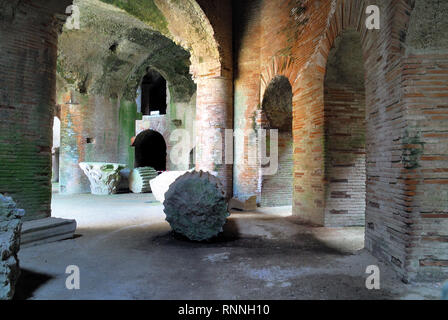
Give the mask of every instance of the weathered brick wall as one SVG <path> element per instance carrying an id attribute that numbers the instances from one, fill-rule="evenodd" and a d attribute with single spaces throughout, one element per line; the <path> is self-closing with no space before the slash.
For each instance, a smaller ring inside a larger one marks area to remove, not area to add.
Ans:
<path id="1" fill-rule="evenodd" d="M 222 183 L 228 196 L 232 196 L 232 170 L 233 166 L 226 161 L 226 144 L 225 129 L 231 129 L 233 126 L 232 119 L 233 115 L 232 108 L 232 80 L 221 78 L 202 78 L 197 80 L 196 133 L 197 131 L 196 148 L 196 169 L 200 170 L 216 172 Z M 233 141 L 228 141 L 231 147 Z M 231 164 L 234 158 L 230 158 Z"/>
<path id="2" fill-rule="evenodd" d="M 365 226 L 366 172 L 365 129 L 365 92 L 348 87 L 339 86 L 335 88 L 330 85 L 325 87 L 325 177 L 326 181 L 325 226 Z"/>
<path id="3" fill-rule="evenodd" d="M 212 28 L 214 43 L 218 44 L 219 54 L 219 61 L 213 61 L 213 57 L 194 57 L 191 70 L 197 85 L 196 108 L 196 170 L 216 171 L 229 198 L 233 193 L 233 154 L 232 141 L 228 141 L 229 149 L 232 154 L 228 153 L 226 162 L 226 129 L 233 129 L 233 69 L 232 60 L 233 54 L 232 31 L 232 0 L 223 0 L 221 1 L 197 1 L 205 14 L 208 22 Z"/>
<path id="4" fill-rule="evenodd" d="M 376 256 L 388 261 L 405 280 L 445 276 L 447 272 L 446 176 L 447 170 L 446 130 L 447 48 L 447 2 L 435 0 L 348 0 L 296 1 L 253 0 L 235 7 L 248 10 L 238 13 L 235 28 L 235 82 L 233 82 L 230 1 L 199 1 L 208 18 L 201 31 L 207 30 L 205 37 L 192 37 L 189 42 L 193 48 L 194 64 L 191 69 L 198 84 L 197 106 L 198 134 L 201 144 L 196 147 L 204 157 L 198 161 L 197 168 L 218 171 L 230 194 L 232 186 L 232 165 L 215 166 L 213 156 L 216 150 L 223 150 L 223 140 L 207 136 L 206 129 L 231 129 L 234 120 L 236 125 L 246 131 L 254 128 L 261 98 L 272 79 L 280 74 L 289 79 L 293 94 L 294 191 L 293 213 L 308 221 L 324 225 L 326 205 L 325 152 L 325 106 L 324 81 L 329 53 L 338 36 L 348 28 L 356 29 L 360 35 L 365 69 L 366 125 L 366 248 Z M 0 154 L 2 166 L 0 173 L 0 192 L 12 195 L 27 212 L 26 220 L 50 215 L 51 135 L 55 90 L 57 34 L 60 24 L 46 8 L 62 13 L 70 1 L 20 1 L 20 10 L 14 10 L 19 1 L 2 1 L 0 20 L 0 67 L 2 76 L 0 80 Z M 257 167 L 242 164 L 235 169 L 235 194 L 246 197 L 260 192 Z M 175 14 L 168 27 L 179 37 L 201 24 L 203 15 L 186 16 L 193 27 L 186 29 L 175 23 L 181 15 L 184 6 L 179 2 L 156 1 L 168 18 Z M 365 30 L 365 6 L 375 4 L 381 8 L 381 30 Z M 236 158 L 245 158 L 238 152 L 248 143 L 238 140 Z M 196 7 L 188 0 L 187 7 L 198 12 Z M 233 115 L 232 100 L 235 95 L 235 119 Z M 413 23 L 408 26 L 411 15 Z"/>
<path id="5" fill-rule="evenodd" d="M 415 278 L 445 278 L 448 273 L 448 130 L 448 55 L 430 54 L 428 55 L 411 55 L 405 60 L 403 73 L 404 99 L 408 116 L 408 126 L 404 140 L 404 146 L 407 150 L 404 155 L 404 160 L 406 164 L 403 174 L 404 198 L 407 204 L 405 209 L 409 216 L 409 220 L 412 225 L 411 241 L 420 245 L 409 247 L 407 267 L 408 271 L 416 274 Z"/>
<path id="6" fill-rule="evenodd" d="M 170 156 L 173 146 L 179 142 L 171 139 L 171 134 L 176 127 L 171 121 L 179 117 L 182 122 L 179 128 L 186 128 L 192 138 L 194 137 L 193 126 L 194 112 L 186 112 L 191 109 L 189 104 L 170 101 L 167 115 L 145 117 L 141 120 L 137 120 L 142 116 L 137 113 L 137 104 L 121 99 L 111 99 L 98 95 L 85 95 L 72 90 L 73 93 L 58 93 L 58 102 L 61 106 L 61 121 L 60 176 L 60 192 L 65 194 L 86 193 L 90 192 L 90 184 L 87 178 L 79 166 L 79 162 L 110 162 L 126 164 L 130 170 L 134 168 L 135 149 L 131 146 L 132 138 L 147 129 L 155 130 L 163 135 L 167 146 L 167 170 L 188 169 L 188 165 L 179 166 L 171 162 Z"/>
<path id="7" fill-rule="evenodd" d="M 446 163 L 444 145 L 446 123 L 443 111 L 446 87 L 445 68 L 445 55 L 428 55 L 424 57 L 408 57 L 415 65 L 406 67 L 405 44 L 410 15 L 413 10 L 412 1 L 384 1 L 380 0 L 364 1 L 259 1 L 251 16 L 257 17 L 261 35 L 260 54 L 261 77 L 259 84 L 261 97 L 272 78 L 278 75 L 285 75 L 293 86 L 294 178 L 294 197 L 293 212 L 304 219 L 322 225 L 330 222 L 325 220 L 326 202 L 325 158 L 325 116 L 332 116 L 325 112 L 324 80 L 328 56 L 335 41 L 342 31 L 353 27 L 360 33 L 365 71 L 366 123 L 366 248 L 376 256 L 388 261 L 405 280 L 412 279 L 425 270 L 443 272 L 446 264 L 446 226 L 444 218 L 446 203 L 443 199 L 445 193 Z M 250 83 L 251 75 L 243 67 L 256 59 L 240 53 L 235 63 L 238 71 L 235 86 L 237 97 L 236 107 L 246 105 L 251 96 L 248 86 L 255 92 L 256 85 Z M 243 52 L 249 46 L 257 47 L 258 36 L 251 37 L 245 24 L 239 23 L 235 52 Z M 365 30 L 366 5 L 379 5 L 381 12 L 381 30 Z M 426 82 L 437 81 L 416 93 L 413 86 L 422 73 L 428 77 Z M 423 167 L 419 175 L 406 169 L 408 158 L 416 158 Z M 408 142 L 415 142 L 415 130 L 406 133 L 413 125 L 416 120 L 421 132 L 417 146 Z M 438 15 L 445 12 L 440 2 L 428 3 L 416 1 L 416 5 L 427 6 L 439 6 Z M 421 139 L 427 139 L 426 144 L 439 143 L 436 149 L 434 145 L 420 152 Z M 421 107 L 419 116 L 415 115 L 416 109 L 409 106 L 417 100 Z M 421 67 L 426 66 L 412 80 L 410 73 Z M 427 117 L 435 117 L 433 122 L 420 120 L 425 111 Z M 247 183 L 245 175 L 238 175 L 241 184 Z M 427 194 L 432 192 L 435 201 L 430 201 Z M 249 168 L 238 168 L 239 172 L 249 172 Z M 444 24 L 440 21 L 435 28 L 443 28 Z M 329 99 L 335 92 L 327 89 Z M 257 21 L 251 21 L 251 25 L 257 25 Z"/>
<path id="8" fill-rule="evenodd" d="M 259 159 L 263 167 L 258 178 L 261 183 L 261 194 L 260 205 L 266 207 L 291 205 L 292 201 L 293 153 L 292 124 L 292 89 L 288 79 L 285 77 L 280 76 L 274 78 L 270 83 L 264 94 L 261 109 L 261 113 L 263 124 L 260 126 L 266 130 L 266 141 L 261 141 L 262 137 L 259 134 L 258 144 L 266 143 L 266 154 L 260 157 L 267 157 L 267 160 Z M 276 129 L 278 139 L 277 144 L 277 149 L 273 144 L 275 141 L 272 136 Z"/>
<path id="9" fill-rule="evenodd" d="M 355 1 L 337 1 L 330 11 L 328 26 L 322 29 L 325 30 L 310 65 L 302 74 L 303 84 L 309 84 L 309 93 L 313 97 L 298 103 L 317 102 L 314 106 L 315 113 L 322 111 L 322 87 L 323 79 L 320 73 L 325 71 L 328 55 L 333 43 L 343 30 L 352 27 L 360 31 L 366 76 L 365 84 L 366 90 L 366 115 L 367 127 L 366 131 L 367 167 L 366 208 L 366 248 L 376 256 L 388 262 L 405 278 L 409 276 L 405 266 L 407 259 L 406 248 L 410 243 L 409 233 L 410 229 L 406 219 L 403 200 L 399 196 L 404 192 L 401 182 L 401 162 L 403 129 L 406 125 L 400 97 L 401 65 L 402 51 L 400 32 L 406 30 L 407 14 L 412 9 L 403 1 L 372 1 L 367 4 L 377 4 L 381 11 L 381 30 L 366 30 L 364 22 L 366 18 L 365 9 L 367 2 Z M 317 200 L 314 208 L 305 203 L 307 215 L 313 221 L 319 221 L 322 214 L 317 207 L 325 205 Z M 315 139 L 316 148 L 307 156 L 317 159 L 318 154 L 312 157 L 312 153 L 322 153 Z M 314 130 L 320 138 L 323 129 L 320 120 Z M 319 187 L 318 183 L 314 180 L 314 186 Z M 300 214 L 301 206 L 296 212 Z"/>
<path id="10" fill-rule="evenodd" d="M 120 130 L 119 121 L 119 102 L 115 99 L 106 99 L 100 96 L 88 96 L 73 92 L 73 94 L 65 94 L 59 95 L 63 101 L 59 102 L 61 106 L 61 137 L 60 160 L 60 192 L 64 194 L 82 193 L 86 193 L 90 192 L 90 184 L 87 178 L 83 172 L 79 167 L 79 162 L 107 162 L 118 163 L 118 139 Z"/>
<path id="11" fill-rule="evenodd" d="M 292 204 L 293 162 L 293 145 L 292 132 L 289 133 L 279 132 L 278 137 L 278 169 L 276 173 L 272 175 L 265 175 L 258 178 L 261 179 L 261 192 L 260 205 L 263 207 L 290 206 Z"/>
<path id="12" fill-rule="evenodd" d="M 338 37 L 328 59 L 324 87 L 325 135 L 325 179 L 326 183 L 325 200 L 325 226 L 364 226 L 365 220 L 366 178 L 365 121 L 366 115 L 365 102 L 364 71 L 361 40 L 357 32 L 352 30 L 347 30 Z"/>
<path id="13" fill-rule="evenodd" d="M 55 80 L 58 33 L 62 22 L 54 17 L 55 12 L 63 13 L 70 1 L 26 1 L 1 1 L 0 28 L 0 161 L 0 193 L 12 196 L 20 207 L 26 210 L 25 220 L 31 220 L 50 216 L 51 186 L 51 156 L 53 111 L 55 103 Z M 53 7 L 51 12 L 47 7 Z"/>
<path id="14" fill-rule="evenodd" d="M 234 180 L 233 185 L 234 196 L 244 200 L 256 194 L 260 202 L 260 196 L 259 165 L 255 159 L 249 160 L 249 133 L 252 133 L 257 126 L 258 111 L 261 107 L 260 94 L 260 62 L 261 22 L 260 10 L 261 0 L 250 0 L 248 1 L 234 1 L 233 14 L 233 18 L 235 22 L 233 31 L 235 44 L 234 57 L 234 122 L 235 130 L 242 133 L 235 136 L 234 141 L 234 156 L 235 162 L 233 176 Z"/>
<path id="15" fill-rule="evenodd" d="M 448 275 L 448 111 L 448 3 L 444 1 L 427 0 L 429 1 L 416 1 L 410 20 L 405 43 L 406 53 L 403 63 L 402 80 L 401 84 L 403 105 L 406 111 L 407 124 L 403 139 L 403 164 L 401 183 L 404 189 L 403 198 L 405 202 L 404 209 L 407 215 L 407 222 L 410 226 L 409 239 L 410 244 L 406 248 L 406 268 L 410 279 L 446 279 Z"/>

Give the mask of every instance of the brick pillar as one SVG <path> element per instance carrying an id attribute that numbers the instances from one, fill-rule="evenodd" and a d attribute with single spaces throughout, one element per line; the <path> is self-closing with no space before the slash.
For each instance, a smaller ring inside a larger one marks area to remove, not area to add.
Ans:
<path id="1" fill-rule="evenodd" d="M 217 172 L 218 176 L 223 184 L 229 198 L 232 196 L 232 164 L 225 164 L 226 160 L 225 143 L 225 129 L 233 129 L 233 89 L 232 80 L 220 77 L 213 78 L 197 78 L 196 131 L 197 135 L 196 140 L 196 169 L 200 170 Z M 233 160 L 233 155 L 228 154 L 227 158 Z M 229 141 L 232 151 L 233 149 L 233 141 Z"/>
<path id="2" fill-rule="evenodd" d="M 248 0 L 234 2 L 234 13 L 233 18 L 234 24 L 234 28 L 235 62 L 236 69 L 234 83 L 234 123 L 235 131 L 240 130 L 245 134 L 239 134 L 235 136 L 235 155 L 233 188 L 234 196 L 244 200 L 256 195 L 260 201 L 260 173 L 258 161 L 249 160 L 249 146 L 254 145 L 250 143 L 249 135 L 260 125 L 256 122 L 260 115 L 260 77 L 261 69 L 260 62 L 261 36 L 262 30 L 260 13 L 262 4 L 261 1 Z"/>
<path id="3" fill-rule="evenodd" d="M 53 113 L 55 102 L 55 84 L 58 32 L 62 24 L 48 8 L 42 8 L 49 3 L 38 1 L 14 1 L 8 2 L 0 1 L 1 12 L 0 17 L 0 160 L 0 193 L 12 196 L 17 203 L 18 207 L 25 209 L 26 213 L 25 220 L 32 220 L 51 216 L 51 157 L 52 138 Z"/>

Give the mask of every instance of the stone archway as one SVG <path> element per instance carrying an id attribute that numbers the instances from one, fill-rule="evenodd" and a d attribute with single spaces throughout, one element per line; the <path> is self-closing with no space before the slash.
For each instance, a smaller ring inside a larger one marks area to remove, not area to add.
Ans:
<path id="1" fill-rule="evenodd" d="M 278 130 L 278 159 L 273 159 L 270 151 L 269 157 L 273 160 L 278 160 L 277 172 L 272 175 L 261 176 L 261 192 L 260 205 L 264 207 L 287 206 L 292 204 L 293 161 L 292 118 L 292 88 L 288 79 L 284 76 L 276 76 L 271 81 L 267 87 L 264 94 L 262 104 L 262 111 L 266 118 L 265 128 L 268 130 Z M 269 134 L 267 134 L 267 141 L 271 141 Z"/>
<path id="2" fill-rule="evenodd" d="M 167 146 L 164 137 L 159 132 L 152 130 L 145 130 L 137 135 L 132 145 L 135 149 L 135 168 L 146 167 L 151 167 L 157 171 L 165 171 L 167 167 L 166 165 L 167 161 Z"/>
<path id="3" fill-rule="evenodd" d="M 356 30 L 346 30 L 337 38 L 328 58 L 324 88 L 325 164 L 325 180 L 326 184 L 325 201 L 325 225 L 334 227 L 353 226 L 364 226 L 366 205 L 366 127 L 365 120 L 366 116 L 364 75 L 364 65 L 360 37 Z"/>
<path id="4" fill-rule="evenodd" d="M 325 179 L 325 78 L 324 78 L 331 50 L 339 36 L 346 30 L 353 29 L 357 31 L 360 37 L 365 75 L 366 117 L 366 154 L 365 247 L 374 255 L 390 262 L 397 272 L 406 278 L 413 273 L 409 266 L 411 259 L 406 249 L 412 242 L 411 235 L 413 226 L 408 212 L 412 210 L 410 201 L 394 195 L 409 193 L 409 187 L 403 181 L 407 180 L 403 157 L 410 145 L 406 143 L 406 114 L 403 107 L 402 79 L 403 75 L 405 42 L 409 19 L 409 15 L 404 13 L 413 9 L 408 1 L 389 2 L 385 1 L 325 1 L 325 9 L 329 11 L 327 24 L 321 27 L 321 31 L 312 35 L 316 45 L 300 74 L 296 88 L 302 88 L 294 98 L 294 113 L 301 116 L 294 119 L 295 150 L 300 150 L 295 155 L 295 173 L 296 179 L 294 187 L 296 193 L 293 210 L 294 214 L 313 223 L 324 225 L 330 221 L 326 219 L 326 195 L 331 191 L 331 187 Z M 367 30 L 365 23 L 367 5 L 378 5 L 381 12 L 380 30 Z M 321 20 L 314 18 L 313 25 L 319 25 Z M 298 53 L 306 49 L 298 48 Z M 334 195 L 344 196 L 344 193 Z"/>
<path id="5" fill-rule="evenodd" d="M 51 216 L 51 149 L 53 109 L 55 104 L 58 37 L 66 18 L 65 10 L 74 1 L 47 1 L 39 0 L 32 3 L 15 1 L 11 3 L 2 0 L 7 9 L 2 15 L 0 32 L 3 46 L 8 54 L 1 57 L 2 65 L 13 65 L 17 68 L 6 69 L 5 77 L 18 80 L 9 82 L 1 88 L 2 115 L 11 120 L 1 124 L 0 131 L 3 138 L 14 142 L 19 146 L 14 150 L 6 150 L 5 154 L 18 154 L 22 156 L 2 158 L 4 164 L 17 170 L 11 170 L 1 176 L 0 191 L 10 193 L 27 212 L 25 219 L 32 220 Z M 212 24 L 208 17 L 227 12 L 231 15 L 231 7 L 222 9 L 223 4 L 210 8 L 193 0 L 187 1 L 155 1 L 166 22 L 165 27 L 162 33 L 191 50 L 195 65 L 192 70 L 198 82 L 198 98 L 197 107 L 202 110 L 207 117 L 214 118 L 214 113 L 208 110 L 209 102 L 213 102 L 216 108 L 216 113 L 227 115 L 217 119 L 216 127 L 222 129 L 231 128 L 232 76 L 231 45 L 219 47 L 218 39 L 230 39 L 231 25 L 216 18 Z M 222 87 L 223 80 L 228 91 L 223 96 L 218 90 L 216 96 L 208 97 L 208 92 L 214 87 Z M 231 168 L 225 167 L 220 174 L 226 177 L 223 182 L 231 181 Z M 119 50 L 113 43 L 107 48 L 111 51 L 110 55 Z M 23 40 L 21 45 L 15 45 L 18 36 Z M 81 89 L 89 82 L 87 77 L 81 84 Z M 26 110 L 27 121 L 23 121 L 23 110 Z M 201 92 L 207 93 L 207 98 L 201 97 Z M 36 23 L 42 24 L 42 28 L 35 28 Z M 197 166 L 207 169 L 209 164 Z M 36 43 L 32 48 L 25 43 Z M 226 67 L 223 66 L 222 61 L 226 61 Z M 34 39 L 41 39 L 38 44 Z M 22 86 L 15 86 L 20 82 Z M 210 124 L 204 122 L 203 126 Z"/>

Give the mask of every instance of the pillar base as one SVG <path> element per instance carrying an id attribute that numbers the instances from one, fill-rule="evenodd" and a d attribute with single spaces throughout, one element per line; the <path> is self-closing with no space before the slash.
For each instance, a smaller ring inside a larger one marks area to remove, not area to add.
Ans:
<path id="1" fill-rule="evenodd" d="M 36 245 L 58 241 L 73 238 L 77 224 L 75 220 L 71 220 L 51 217 L 47 218 L 24 222 L 22 226 L 21 241 L 21 247 L 28 247 Z"/>

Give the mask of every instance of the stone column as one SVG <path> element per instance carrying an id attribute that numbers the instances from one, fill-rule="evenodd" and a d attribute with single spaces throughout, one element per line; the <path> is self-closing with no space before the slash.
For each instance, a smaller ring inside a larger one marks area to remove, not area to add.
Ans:
<path id="1" fill-rule="evenodd" d="M 33 243 L 65 239 L 72 236 L 76 227 L 76 221 L 51 218 L 52 133 L 55 103 L 57 47 L 58 35 L 65 20 L 65 9 L 73 1 L 65 0 L 38 0 L 32 1 L 0 0 L 0 155 L 0 193 L 12 197 L 19 207 L 25 210 L 24 223 L 22 229 L 21 245 Z M 0 217 L 0 223 L 4 222 L 4 218 Z"/>
<path id="2" fill-rule="evenodd" d="M 196 170 L 216 172 L 223 185 L 228 197 L 232 196 L 233 139 L 228 139 L 228 149 L 226 152 L 226 129 L 233 129 L 233 91 L 232 80 L 221 77 L 215 77 L 213 78 L 200 78 L 196 80 L 197 86 L 196 129 L 197 136 L 196 139 Z M 226 165 L 226 158 L 228 163 Z"/>
<path id="3" fill-rule="evenodd" d="M 53 113 L 55 102 L 56 66 L 58 33 L 64 21 L 56 18 L 56 10 L 62 9 L 57 13 L 63 13 L 69 1 L 61 1 L 57 3 L 53 1 L 8 1 L 0 0 L 0 154 L 0 161 L 2 168 L 0 172 L 0 192 L 13 197 L 19 206 L 27 211 L 24 220 L 30 220 L 49 217 L 51 213 L 51 156 Z M 52 12 L 49 8 L 49 4 L 54 5 Z"/>

